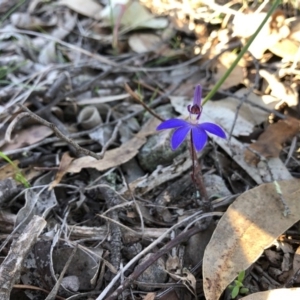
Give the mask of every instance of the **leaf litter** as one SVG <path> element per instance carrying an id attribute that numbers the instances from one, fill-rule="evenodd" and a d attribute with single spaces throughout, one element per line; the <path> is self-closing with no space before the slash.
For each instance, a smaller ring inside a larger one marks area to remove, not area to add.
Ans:
<path id="1" fill-rule="evenodd" d="M 219 222 L 205 251 L 203 262 L 204 291 L 206 295 L 206 299 L 219 299 L 220 295 L 233 279 L 237 276 L 240 271 L 248 269 L 252 263 L 256 261 L 266 248 L 270 247 L 277 237 L 299 220 L 299 212 L 300 208 L 298 199 L 300 193 L 299 186 L 300 180 L 292 180 L 279 182 L 283 195 L 293 213 L 288 217 L 283 216 L 283 208 L 278 205 L 278 194 L 273 183 L 267 183 L 246 192 L 237 198 L 233 204 L 228 209 Z M 218 255 L 213 255 L 214 251 Z M 274 222 L 274 218 L 278 221 Z"/>
<path id="2" fill-rule="evenodd" d="M 76 297 L 95 299 L 115 299 L 121 292 L 125 298 L 132 292 L 138 297 L 169 299 L 231 299 L 229 286 L 242 271 L 247 270 L 242 283 L 250 292 L 243 299 L 299 298 L 297 286 L 299 279 L 298 217 L 299 167 L 298 55 L 300 21 L 298 8 L 289 3 L 282 5 L 275 11 L 242 59 L 211 100 L 204 105 L 200 121 L 218 124 L 226 131 L 226 141 L 209 134 L 210 142 L 197 156 L 211 204 L 209 212 L 192 180 L 190 173 L 194 166 L 185 143 L 175 151 L 170 150 L 171 132 L 155 132 L 160 120 L 188 117 L 186 107 L 191 103 L 194 87 L 201 84 L 205 96 L 230 67 L 241 49 L 269 10 L 272 2 L 246 4 L 242 0 L 233 4 L 226 1 L 131 1 L 67 1 L 42 2 L 33 0 L 26 2 L 4 1 L 0 6 L 1 15 L 0 44 L 1 55 L 0 62 L 0 151 L 10 158 L 12 163 L 0 160 L 1 249 L 4 260 L 1 265 L 0 274 L 10 274 L 0 291 L 5 299 L 43 299 L 47 298 L 72 299 Z M 29 181 L 32 186 L 25 188 L 21 183 Z M 24 180 L 16 181 L 16 171 Z M 129 285 L 134 280 L 136 285 Z"/>

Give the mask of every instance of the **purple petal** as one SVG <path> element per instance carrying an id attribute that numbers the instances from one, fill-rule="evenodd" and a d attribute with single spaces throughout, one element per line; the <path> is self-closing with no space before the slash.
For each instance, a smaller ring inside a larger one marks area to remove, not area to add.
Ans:
<path id="1" fill-rule="evenodd" d="M 218 136 L 222 138 L 226 138 L 226 134 L 225 132 L 220 126 L 213 123 L 210 123 L 206 122 L 198 125 L 198 128 L 200 128 L 213 134 Z"/>
<path id="2" fill-rule="evenodd" d="M 185 125 L 187 126 L 181 127 L 175 130 L 171 139 L 171 146 L 172 150 L 176 150 L 182 143 L 186 137 L 191 128 L 192 127 Z"/>
<path id="3" fill-rule="evenodd" d="M 157 130 L 171 129 L 174 128 L 186 126 L 188 123 L 187 121 L 179 119 L 170 119 L 161 123 L 156 129 Z"/>
<path id="4" fill-rule="evenodd" d="M 192 132 L 193 142 L 194 145 L 196 150 L 198 151 L 202 150 L 207 142 L 207 133 L 198 126 L 196 126 L 192 128 Z"/>
<path id="5" fill-rule="evenodd" d="M 195 89 L 194 94 L 193 105 L 198 105 L 196 106 L 201 107 L 202 95 L 202 89 L 201 85 L 197 85 Z"/>

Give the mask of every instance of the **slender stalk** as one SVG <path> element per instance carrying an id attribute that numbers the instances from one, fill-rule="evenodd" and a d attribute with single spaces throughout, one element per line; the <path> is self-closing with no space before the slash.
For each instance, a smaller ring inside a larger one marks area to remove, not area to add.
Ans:
<path id="1" fill-rule="evenodd" d="M 201 167 L 198 161 L 197 155 L 194 146 L 193 140 L 192 133 L 190 133 L 190 139 L 189 148 L 191 156 L 192 162 L 192 172 L 191 174 L 192 180 L 199 191 L 202 198 L 203 210 L 204 212 L 208 212 L 212 211 L 211 203 L 210 202 L 206 189 L 203 179 L 203 177 Z"/>

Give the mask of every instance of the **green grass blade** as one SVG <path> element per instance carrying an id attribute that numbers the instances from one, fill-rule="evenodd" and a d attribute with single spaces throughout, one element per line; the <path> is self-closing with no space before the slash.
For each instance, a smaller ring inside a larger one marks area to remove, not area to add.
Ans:
<path id="1" fill-rule="evenodd" d="M 22 174 L 18 167 L 11 161 L 9 157 L 4 154 L 4 153 L 0 151 L 0 157 L 3 159 L 12 166 L 15 170 L 16 171 L 15 180 L 21 183 L 27 188 L 31 187 L 30 186 L 30 185 L 26 179 Z"/>
<path id="2" fill-rule="evenodd" d="M 250 46 L 251 44 L 259 33 L 269 18 L 275 10 L 279 4 L 280 4 L 281 0 L 275 0 L 270 10 L 264 19 L 255 32 L 248 41 L 239 54 L 231 66 L 222 77 L 216 84 L 213 88 L 207 95 L 204 99 L 202 103 L 203 106 L 207 101 L 211 99 L 211 98 L 218 90 L 233 70 L 237 65 L 240 60 L 246 52 Z"/>

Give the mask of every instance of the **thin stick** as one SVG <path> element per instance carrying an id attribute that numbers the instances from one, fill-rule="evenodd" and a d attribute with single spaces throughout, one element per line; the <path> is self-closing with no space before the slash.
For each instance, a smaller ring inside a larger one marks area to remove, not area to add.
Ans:
<path id="1" fill-rule="evenodd" d="M 96 300 L 105 300 L 103 299 L 111 300 L 116 299 L 129 284 L 134 280 L 148 267 L 149 260 L 139 266 L 138 270 L 129 276 L 108 298 L 106 297 L 109 292 L 112 288 L 117 282 L 121 276 L 121 274 L 127 270 L 141 258 L 147 254 L 151 250 L 157 246 L 162 240 L 168 236 L 170 232 L 171 232 L 183 224 L 195 218 L 199 213 L 199 211 L 174 225 L 148 246 L 127 263 L 116 275 L 105 288 L 101 293 Z M 180 234 L 173 240 L 159 250 L 158 254 L 153 254 L 150 259 L 153 264 L 158 258 L 167 253 L 174 247 L 178 244 L 182 242 L 183 239 L 188 239 L 192 235 L 202 230 L 199 228 L 195 227 L 187 231 L 185 231 Z M 223 213 L 215 212 L 210 213 L 206 213 L 199 217 L 202 219 L 208 218 L 212 216 L 219 216 Z"/>
<path id="2" fill-rule="evenodd" d="M 74 141 L 63 134 L 54 124 L 47 121 L 43 119 L 31 111 L 25 106 L 23 105 L 19 105 L 23 108 L 22 109 L 26 111 L 29 116 L 37 121 L 42 124 L 53 130 L 57 136 L 63 140 L 67 143 L 73 146 L 79 154 L 80 153 L 85 154 L 85 155 L 94 157 L 95 158 L 98 160 L 102 158 L 101 157 L 95 153 L 80 146 Z M 26 115 L 22 114 L 22 118 L 23 117 Z"/>
<path id="3" fill-rule="evenodd" d="M 15 284 L 14 286 L 13 284 L 13 288 L 18 289 L 34 290 L 41 291 L 45 293 L 49 294 L 49 291 L 42 288 L 30 285 Z M 57 295 L 56 294 L 56 299 L 62 300 L 66 300 L 66 298 L 61 297 Z"/>
<path id="4" fill-rule="evenodd" d="M 51 291 L 45 299 L 46 300 L 51 300 L 56 298 L 57 296 L 58 291 L 60 287 L 65 274 L 69 267 L 75 255 L 78 248 L 78 244 L 76 244 L 76 245 L 73 249 L 70 256 L 69 257 L 63 269 L 60 274 L 59 278 L 54 286 Z"/>
<path id="5" fill-rule="evenodd" d="M 243 105 L 248 97 L 253 91 L 254 89 L 258 87 L 260 77 L 259 74 L 259 64 L 254 56 L 249 52 L 249 53 L 252 57 L 256 68 L 256 73 L 254 85 L 245 93 L 241 99 L 239 104 L 236 109 L 235 116 L 232 124 L 231 129 L 229 133 L 228 141 L 230 142 L 238 117 L 240 111 Z"/>
<path id="6" fill-rule="evenodd" d="M 144 103 L 139 95 L 133 91 L 132 90 L 126 82 L 124 85 L 126 91 L 140 104 L 152 115 L 156 118 L 163 122 L 165 120 L 162 118 L 157 114 L 149 107 Z"/>
<path id="7" fill-rule="evenodd" d="M 102 159 L 105 153 L 108 148 L 115 140 L 117 136 L 118 131 L 121 125 L 122 125 L 122 121 L 120 119 L 115 127 L 110 139 L 109 139 L 103 147 L 101 151 L 98 156 Z"/>
<path id="8" fill-rule="evenodd" d="M 77 138 L 81 136 L 89 134 L 94 132 L 98 129 L 105 126 L 117 124 L 119 120 L 124 121 L 128 120 L 138 115 L 144 111 L 145 110 L 141 109 L 130 114 L 126 115 L 118 120 L 116 120 L 113 121 L 107 124 L 101 124 L 97 126 L 92 129 L 88 130 L 70 134 L 69 136 L 73 138 Z M 53 138 L 48 138 L 33 145 L 17 149 L 5 151 L 4 153 L 5 155 L 9 155 L 16 154 L 29 151 L 39 146 L 40 146 L 60 140 L 56 137 L 51 137 Z M 162 102 L 160 101 L 164 98 L 166 98 L 176 90 L 177 90 L 180 84 L 181 83 L 176 83 L 172 88 L 163 95 L 158 97 L 149 104 L 150 107 Z M 68 97 L 71 92 L 68 93 L 68 94 L 62 97 L 63 98 Z M 72 90 L 72 95 L 77 93 L 76 92 L 76 90 Z M 50 109 L 48 108 L 50 107 L 46 106 L 42 109 Z M 41 109 L 38 113 L 42 113 Z M 77 91 L 78 94 L 80 92 L 78 91 Z M 55 99 L 55 103 L 57 102 Z M 50 104 L 54 104 L 53 102 Z M 57 99 L 60 100 L 62 99 Z"/>
<path id="9" fill-rule="evenodd" d="M 155 88 L 144 82 L 140 80 L 133 80 L 133 82 L 138 84 L 148 89 L 153 92 L 155 92 L 160 95 L 164 96 L 164 92 L 161 91 L 157 88 Z"/>

